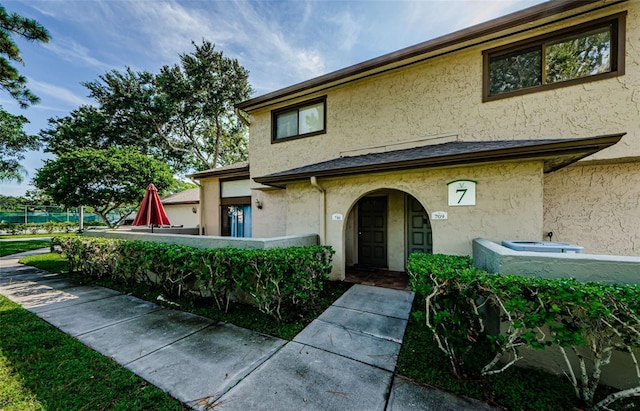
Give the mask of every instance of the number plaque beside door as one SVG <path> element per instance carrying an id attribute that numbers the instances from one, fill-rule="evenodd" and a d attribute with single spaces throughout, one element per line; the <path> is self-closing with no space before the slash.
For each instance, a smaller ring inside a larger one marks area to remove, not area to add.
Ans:
<path id="1" fill-rule="evenodd" d="M 476 186 L 477 182 L 473 180 L 455 180 L 448 183 L 448 206 L 472 206 L 476 205 Z"/>

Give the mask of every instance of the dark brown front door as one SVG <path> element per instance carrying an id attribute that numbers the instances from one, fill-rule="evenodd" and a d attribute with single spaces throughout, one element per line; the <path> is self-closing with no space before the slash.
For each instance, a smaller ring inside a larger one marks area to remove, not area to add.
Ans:
<path id="1" fill-rule="evenodd" d="M 387 197 L 365 197 L 358 202 L 358 265 L 365 267 L 374 267 L 387 268 Z"/>
<path id="2" fill-rule="evenodd" d="M 432 232 L 429 217 L 422 205 L 413 197 L 407 196 L 408 200 L 408 213 L 407 217 L 408 229 L 408 256 L 412 253 L 424 253 L 431 254 L 433 249 L 432 238 Z"/>

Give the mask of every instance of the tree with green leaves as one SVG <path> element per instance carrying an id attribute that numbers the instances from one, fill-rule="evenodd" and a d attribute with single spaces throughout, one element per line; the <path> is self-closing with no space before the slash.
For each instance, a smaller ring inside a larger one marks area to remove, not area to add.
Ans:
<path id="1" fill-rule="evenodd" d="M 5 111 L 0 108 L 0 181 L 7 181 L 14 180 L 18 182 L 23 182 L 23 177 L 26 173 L 20 163 L 24 158 L 24 152 L 30 149 L 35 151 L 39 146 L 38 137 L 26 134 L 23 129 L 24 124 L 29 122 L 24 116 L 15 116 Z"/>
<path id="2" fill-rule="evenodd" d="M 161 138 L 177 150 L 185 150 L 191 154 L 197 169 L 210 168 L 247 159 L 246 140 L 246 126 L 235 113 L 234 105 L 250 97 L 251 89 L 248 80 L 248 71 L 241 66 L 236 59 L 226 58 L 222 51 L 217 51 L 212 43 L 204 41 L 200 46 L 193 43 L 196 52 L 180 55 L 180 65 L 164 66 L 156 78 L 157 86 L 171 113 L 165 132 L 161 134 Z"/>
<path id="3" fill-rule="evenodd" d="M 17 35 L 29 41 L 45 43 L 49 41 L 50 37 L 48 31 L 35 20 L 22 17 L 15 13 L 8 13 L 4 7 L 0 5 L 0 54 L 7 57 L 0 57 L 0 86 L 12 96 L 24 108 L 39 101 L 38 97 L 33 94 L 26 86 L 27 81 L 26 77 L 20 75 L 17 69 L 9 62 L 24 63 L 19 50 L 12 38 L 12 35 Z"/>
<path id="4" fill-rule="evenodd" d="M 10 94 L 19 104 L 23 109 L 40 101 L 27 87 L 27 79 L 18 72 L 13 63 L 24 63 L 19 50 L 12 36 L 17 35 L 29 41 L 45 43 L 50 39 L 48 31 L 35 20 L 22 17 L 15 13 L 8 13 L 4 7 L 0 5 L 0 87 Z M 16 116 L 6 112 L 0 105 L 0 181 L 7 181 L 14 180 L 21 182 L 26 172 L 19 162 L 24 159 L 24 152 L 31 149 L 37 149 L 39 145 L 37 136 L 27 135 L 23 130 L 23 126 L 29 121 L 23 116 Z"/>
<path id="5" fill-rule="evenodd" d="M 125 72 L 111 71 L 99 77 L 97 81 L 82 83 L 90 92 L 90 96 L 97 102 L 97 107 L 81 107 L 65 118 L 50 120 L 48 129 L 41 131 L 41 138 L 47 145 L 47 150 L 59 154 L 74 146 L 102 148 L 112 146 L 134 146 L 140 151 L 170 164 L 178 172 L 206 169 L 247 159 L 247 127 L 235 114 L 234 105 L 250 97 L 251 88 L 248 82 L 248 71 L 241 66 L 236 59 L 228 58 L 211 43 L 204 41 L 201 45 L 196 45 L 193 53 L 180 55 L 180 63 L 173 66 L 164 66 L 157 75 L 147 72 L 135 72 L 129 68 Z"/>
<path id="6" fill-rule="evenodd" d="M 169 166 L 133 149 L 113 147 L 106 149 L 82 148 L 61 154 L 54 160 L 46 160 L 44 165 L 38 172 L 34 180 L 35 185 L 56 202 L 68 207 L 90 206 L 110 228 L 119 224 L 139 205 L 148 183 L 153 183 L 161 193 L 173 184 L 173 175 Z M 111 221 L 107 218 L 111 212 L 116 212 L 120 215 L 118 221 Z"/>

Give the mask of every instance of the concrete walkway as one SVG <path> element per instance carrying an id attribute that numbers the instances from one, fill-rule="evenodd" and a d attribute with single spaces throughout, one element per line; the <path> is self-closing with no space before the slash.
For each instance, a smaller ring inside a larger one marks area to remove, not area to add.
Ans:
<path id="1" fill-rule="evenodd" d="M 0 293 L 23 306 L 54 326 L 122 365 L 195 409 L 240 410 L 492 410 L 487 404 L 457 397 L 441 391 L 416 385 L 393 373 L 413 299 L 412 292 L 359 285 L 354 285 L 328 309 L 290 342 L 191 314 L 169 309 L 105 288 L 83 284 L 16 262 L 23 256 L 48 250 L 40 250 L 0 258 Z"/>

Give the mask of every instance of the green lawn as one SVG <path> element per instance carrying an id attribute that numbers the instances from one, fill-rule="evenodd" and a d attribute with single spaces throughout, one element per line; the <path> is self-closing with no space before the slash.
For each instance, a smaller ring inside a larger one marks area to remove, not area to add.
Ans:
<path id="1" fill-rule="evenodd" d="M 0 322 L 2 329 L 0 336 L 0 411 L 58 410 L 187 410 L 185 406 L 162 391 L 146 382 L 124 368 L 49 325 L 46 322 L 0 295 Z"/>
<path id="2" fill-rule="evenodd" d="M 73 232 L 71 233 L 50 233 L 28 234 L 18 234 L 14 235 L 10 234 L 0 234 L 0 239 L 7 239 L 18 240 L 28 238 L 54 237 L 61 237 L 76 236 L 78 233 Z"/>
<path id="3" fill-rule="evenodd" d="M 31 240 L 23 241 L 15 240 L 17 241 L 4 242 L 0 242 L 0 257 L 17 253 L 25 251 L 33 250 L 41 248 L 49 247 L 51 245 L 51 241 L 47 240 Z"/>
<path id="4" fill-rule="evenodd" d="M 40 234 L 18 234 L 14 235 L 10 234 L 0 234 L 0 239 L 16 239 L 29 238 L 50 237 L 57 235 L 55 234 L 42 233 Z"/>
<path id="5" fill-rule="evenodd" d="M 159 389 L 147 383 L 129 371 L 63 333 L 4 297 L 0 295 L 0 322 L 2 331 L 0 335 L 0 410 L 8 411 L 55 410 L 183 410 L 189 409 Z M 67 261 L 58 254 L 48 253 L 28 257 L 42 268 L 55 272 L 65 271 Z M 50 246 L 50 241 L 16 241 L 0 243 L 1 250 L 4 255 Z"/>

